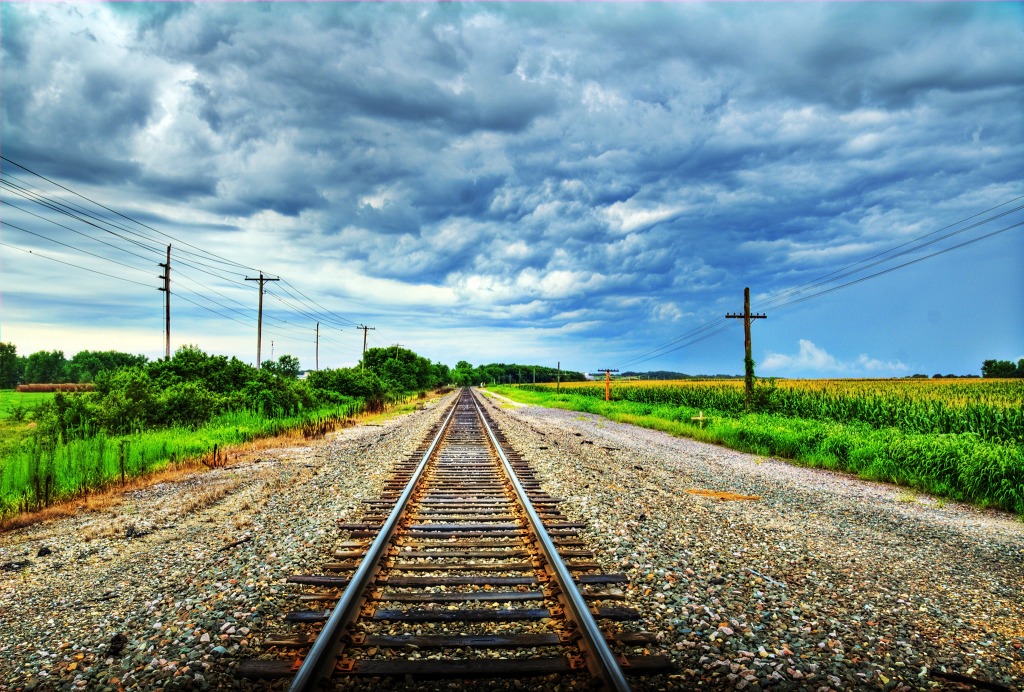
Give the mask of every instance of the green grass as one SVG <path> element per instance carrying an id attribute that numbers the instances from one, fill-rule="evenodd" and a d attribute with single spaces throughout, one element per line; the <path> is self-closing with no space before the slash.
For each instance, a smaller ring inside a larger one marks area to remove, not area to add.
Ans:
<path id="1" fill-rule="evenodd" d="M 361 401 L 346 405 L 309 411 L 296 416 L 271 418 L 247 411 L 229 412 L 216 417 L 208 424 L 196 430 L 181 428 L 163 428 L 122 436 L 100 434 L 90 438 L 50 444 L 30 432 L 22 435 L 0 460 L 0 521 L 20 512 L 35 509 L 109 486 L 124 479 L 138 477 L 163 469 L 171 463 L 210 455 L 215 446 L 221 448 L 279 434 L 327 418 L 338 420 L 360 411 Z"/>
<path id="2" fill-rule="evenodd" d="M 844 422 L 789 417 L 773 414 L 725 414 L 705 409 L 702 414 L 708 419 L 702 428 L 690 418 L 698 415 L 698 409 L 682 406 L 605 400 L 583 395 L 525 390 L 501 385 L 494 390 L 517 401 L 597 414 L 617 421 L 655 429 L 760 455 L 792 460 L 802 465 L 846 471 L 868 479 L 890 482 L 935 495 L 1008 510 L 1024 517 L 1024 447 L 1016 442 L 992 442 L 972 432 L 936 434 L 917 433 L 855 421 Z"/>
<path id="3" fill-rule="evenodd" d="M 55 393 L 45 392 L 33 392 L 23 393 L 9 389 L 0 391 L 0 469 L 2 469 L 3 460 L 10 456 L 26 438 L 31 435 L 33 427 L 31 423 L 33 410 L 39 405 L 53 399 Z M 20 420 L 16 420 L 16 415 L 19 411 L 22 415 Z"/>
<path id="4" fill-rule="evenodd" d="M 30 411 L 40 404 L 52 400 L 55 394 L 51 392 L 16 392 L 10 389 L 0 390 L 0 421 L 6 421 L 10 418 L 12 411 L 19 407 L 23 408 Z"/>

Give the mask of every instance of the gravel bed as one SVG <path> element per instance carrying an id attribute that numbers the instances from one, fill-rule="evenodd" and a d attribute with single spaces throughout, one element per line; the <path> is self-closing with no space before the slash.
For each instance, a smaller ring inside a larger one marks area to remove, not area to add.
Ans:
<path id="1" fill-rule="evenodd" d="M 646 629 L 658 633 L 661 652 L 672 655 L 678 673 L 646 681 L 649 689 L 770 689 L 842 690 L 973 689 L 942 676 L 947 673 L 990 682 L 1019 691 L 1024 685 L 1024 523 L 1010 515 L 937 500 L 885 484 L 866 482 L 844 474 L 804 468 L 566 410 L 515 406 L 489 399 L 487 404 L 510 442 L 531 462 L 548 492 L 567 501 L 561 507 L 570 519 L 589 522 L 585 536 L 606 568 L 630 576 L 626 602 L 644 613 Z M 722 491 L 758 499 L 726 501 L 687 491 Z"/>
<path id="2" fill-rule="evenodd" d="M 279 623 L 286 609 L 309 609 L 298 601 L 299 590 L 283 582 L 289 574 L 307 570 L 328 557 L 337 536 L 336 521 L 354 515 L 361 499 L 378 496 L 393 464 L 413 452 L 451 395 L 419 411 L 375 425 L 354 426 L 301 446 L 266 450 L 249 460 L 225 468 L 199 473 L 180 483 L 165 483 L 125 495 L 117 506 L 0 534 L 0 690 L 188 690 L 236 688 L 233 670 L 238 661 L 259 656 L 261 636 L 287 628 Z M 196 506 L 205 493 L 211 504 Z"/>
<path id="3" fill-rule="evenodd" d="M 678 667 L 676 674 L 648 679 L 642 689 L 970 689 L 934 676 L 945 671 L 1024 690 L 1024 524 L 1009 516 L 914 495 L 894 487 L 798 467 L 577 413 L 536 407 L 500 408 L 489 402 L 501 430 L 535 468 L 548 493 L 567 499 L 562 508 L 569 519 L 589 522 L 584 535 L 607 572 L 625 572 L 631 579 L 622 604 L 641 610 L 644 628 L 659 634 L 660 642 L 649 653 L 670 653 Z M 268 450 L 239 464 L 127 494 L 119 506 L 0 534 L 0 690 L 177 690 L 267 687 L 237 683 L 232 672 L 238 661 L 265 655 L 261 637 L 290 629 L 281 622 L 284 611 L 321 607 L 299 601 L 300 590 L 283 580 L 330 557 L 340 541 L 336 520 L 357 521 L 360 499 L 378 497 L 393 464 L 414 451 L 448 398 L 421 411 L 374 426 L 356 426 L 300 447 Z M 760 499 L 724 501 L 685 492 L 692 489 L 726 491 Z M 548 680 L 509 680 L 504 688 L 557 689 Z M 406 683 L 405 689 L 464 689 L 459 683 Z M 381 689 L 381 681 L 366 680 L 352 689 Z"/>

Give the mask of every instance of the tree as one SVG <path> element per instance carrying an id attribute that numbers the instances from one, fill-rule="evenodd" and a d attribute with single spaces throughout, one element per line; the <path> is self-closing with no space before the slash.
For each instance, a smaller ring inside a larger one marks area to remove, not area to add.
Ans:
<path id="1" fill-rule="evenodd" d="M 25 365 L 23 379 L 24 383 L 59 383 L 67 381 L 65 370 L 66 363 L 63 351 L 55 350 L 53 351 L 39 351 L 28 356 Z"/>
<path id="2" fill-rule="evenodd" d="M 179 348 L 170 359 L 162 359 L 148 363 L 147 372 L 161 390 L 175 384 L 188 381 L 201 381 L 208 390 L 220 394 L 227 394 L 243 390 L 248 382 L 255 377 L 256 369 L 234 357 L 216 356 L 208 355 L 198 347 L 193 345 L 186 345 Z"/>
<path id="3" fill-rule="evenodd" d="M 64 370 L 68 380 L 72 382 L 93 382 L 98 373 L 125 367 L 137 367 L 144 366 L 149 360 L 143 355 L 137 355 L 116 351 L 86 351 L 78 352 L 66 365 Z"/>
<path id="4" fill-rule="evenodd" d="M 283 354 L 276 362 L 269 360 L 263 362 L 261 366 L 262 369 L 283 378 L 290 379 L 297 379 L 301 371 L 299 359 L 287 354 Z"/>
<path id="5" fill-rule="evenodd" d="M 17 356 L 16 347 L 13 343 L 8 343 L 0 342 L 0 389 L 7 389 L 15 387 L 19 382 L 22 375 L 22 360 Z"/>
<path id="6" fill-rule="evenodd" d="M 1020 368 L 1021 363 L 1015 364 L 1011 361 L 990 359 L 983 362 L 981 370 L 982 378 L 1011 378 L 1024 377 L 1024 369 Z"/>

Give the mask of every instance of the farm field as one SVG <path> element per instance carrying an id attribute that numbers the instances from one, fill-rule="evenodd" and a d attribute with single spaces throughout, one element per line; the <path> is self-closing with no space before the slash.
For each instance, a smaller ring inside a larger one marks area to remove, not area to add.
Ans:
<path id="1" fill-rule="evenodd" d="M 5 421 L 9 420 L 11 413 L 19 407 L 29 410 L 47 401 L 52 400 L 53 396 L 53 392 L 17 392 L 12 389 L 4 389 L 0 391 L 0 421 Z"/>
<path id="2" fill-rule="evenodd" d="M 494 391 L 523 402 L 600 414 L 606 417 L 763 455 L 788 459 L 804 465 L 847 471 L 868 479 L 892 482 L 944 497 L 1005 509 L 1024 516 L 1024 380 L 798 380 L 759 382 L 750 412 L 746 410 L 742 380 L 622 381 L 611 383 L 611 402 L 604 401 L 604 382 L 564 383 L 558 393 L 554 385 L 498 386 Z"/>

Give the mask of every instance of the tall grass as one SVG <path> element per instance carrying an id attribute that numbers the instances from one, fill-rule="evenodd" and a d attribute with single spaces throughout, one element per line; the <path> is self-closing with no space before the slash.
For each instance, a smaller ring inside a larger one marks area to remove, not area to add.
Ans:
<path id="1" fill-rule="evenodd" d="M 294 416 L 275 418 L 244 410 L 221 414 L 197 430 L 177 427 L 150 430 L 123 436 L 112 436 L 102 432 L 89 438 L 68 441 L 49 439 L 37 434 L 30 436 L 0 462 L 0 521 L 19 512 L 33 510 L 157 471 L 171 464 L 197 459 L 210 454 L 214 449 L 276 435 L 292 429 L 302 429 L 309 437 L 321 434 L 345 418 L 360 412 L 363 404 L 358 400 L 351 403 L 304 412 Z"/>
<path id="2" fill-rule="evenodd" d="M 861 421 L 820 420 L 769 413 L 738 413 L 729 415 L 703 409 L 707 422 L 702 425 L 692 420 L 702 409 L 684 405 L 617 400 L 609 401 L 571 389 L 560 395 L 548 388 L 503 387 L 492 388 L 519 401 L 598 414 L 613 420 L 656 429 L 757 454 L 790 459 L 803 465 L 847 471 L 868 479 L 896 483 L 941 496 L 1011 511 L 1024 517 L 1024 445 L 1014 441 L 991 441 L 974 432 L 942 433 L 921 433 L 895 427 L 881 427 Z"/>

